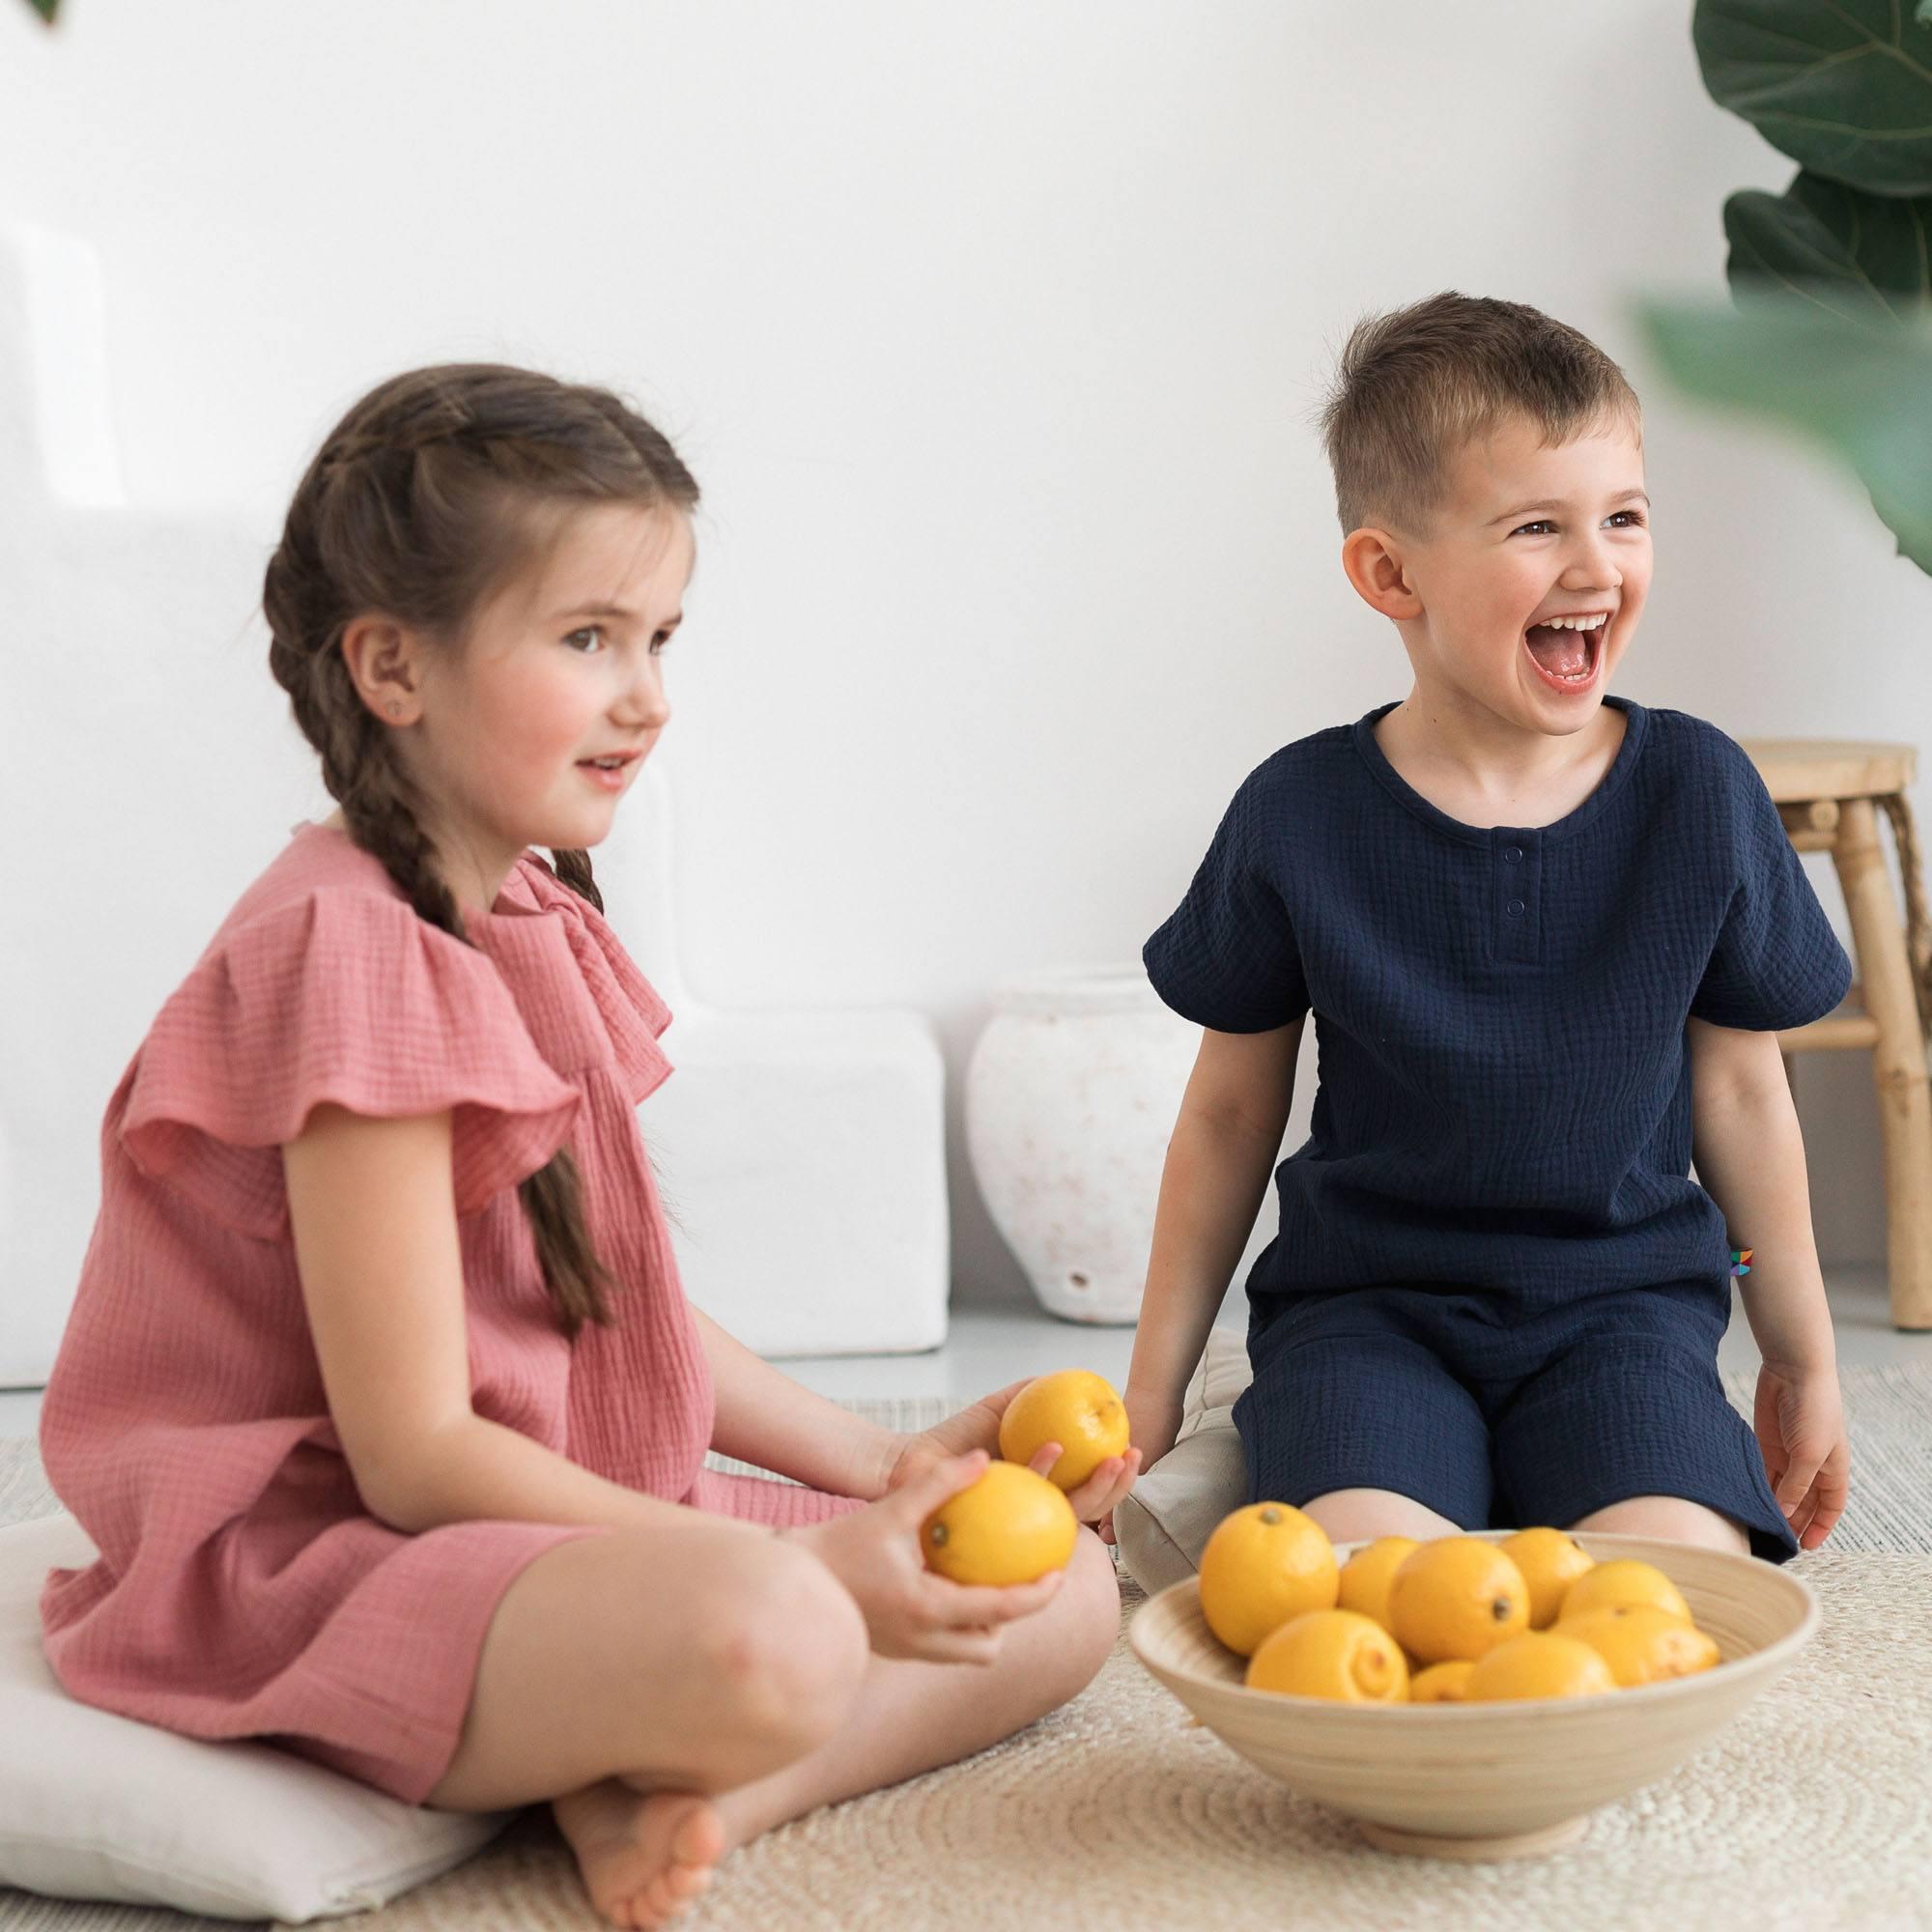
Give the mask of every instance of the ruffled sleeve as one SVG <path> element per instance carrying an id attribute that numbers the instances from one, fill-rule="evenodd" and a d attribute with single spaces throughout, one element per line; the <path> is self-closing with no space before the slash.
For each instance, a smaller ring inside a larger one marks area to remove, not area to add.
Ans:
<path id="1" fill-rule="evenodd" d="M 541 1057 L 497 967 L 484 953 L 425 922 L 404 900 L 355 889 L 322 889 L 246 922 L 219 937 L 158 1013 L 117 1094 L 119 1142 L 140 1171 L 176 1188 L 222 1223 L 251 1236 L 287 1238 L 289 1220 L 280 1147 L 298 1136 L 313 1107 L 327 1101 L 375 1118 L 452 1112 L 454 1197 L 458 1214 L 468 1214 L 546 1163 L 572 1128 L 582 1095 Z"/>

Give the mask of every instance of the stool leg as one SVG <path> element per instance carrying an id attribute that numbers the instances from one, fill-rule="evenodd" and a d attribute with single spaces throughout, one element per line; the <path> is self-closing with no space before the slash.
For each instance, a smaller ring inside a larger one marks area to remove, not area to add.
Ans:
<path id="1" fill-rule="evenodd" d="M 1872 1060 L 1884 1148 L 1888 1210 L 1888 1259 L 1891 1316 L 1897 1328 L 1932 1328 L 1932 1089 L 1904 934 L 1878 841 L 1874 804 L 1865 798 L 1843 801 L 1833 859 L 1847 905 L 1866 1009 L 1879 1031 Z"/>

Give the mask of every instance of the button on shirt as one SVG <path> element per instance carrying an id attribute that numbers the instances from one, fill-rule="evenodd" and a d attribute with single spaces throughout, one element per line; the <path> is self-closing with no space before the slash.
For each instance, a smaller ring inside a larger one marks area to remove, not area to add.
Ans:
<path id="1" fill-rule="evenodd" d="M 1395 1284 L 1499 1291 L 1540 1310 L 1600 1291 L 1671 1284 L 1701 1287 L 1729 1310 L 1731 1233 L 1716 1201 L 1689 1176 L 1692 1121 L 1688 1019 L 1756 1031 L 1796 1027 L 1833 1009 L 1847 994 L 1853 972 L 1753 764 L 1733 739 L 1699 718 L 1605 696 L 1627 717 L 1624 741 L 1598 789 L 1564 819 L 1540 827 L 1469 827 L 1439 810 L 1397 774 L 1373 735 L 1393 703 L 1290 744 L 1259 766 L 1237 790 L 1179 906 L 1146 944 L 1143 960 L 1161 998 L 1191 1021 L 1231 1034 L 1271 1030 L 1315 1013 L 1319 1081 L 1308 1140 L 1277 1168 L 1280 1229 L 1248 1278 L 1251 1298 Z"/>

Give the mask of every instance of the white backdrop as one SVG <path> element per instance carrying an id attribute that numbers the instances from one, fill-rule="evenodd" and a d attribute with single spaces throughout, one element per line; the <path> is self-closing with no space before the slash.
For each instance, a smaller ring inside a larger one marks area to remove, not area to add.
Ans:
<path id="1" fill-rule="evenodd" d="M 0 216 L 86 237 L 103 264 L 112 404 L 129 499 L 153 521 L 126 596 L 152 602 L 152 657 L 111 689 L 90 672 L 87 636 L 20 632 L 21 608 L 0 581 L 4 728 L 71 752 L 52 786 L 0 772 L 8 848 L 5 947 L 60 950 L 63 909 L 182 830 L 221 835 L 168 889 L 205 900 L 208 928 L 320 793 L 267 674 L 250 605 L 290 488 L 316 439 L 355 394 L 402 365 L 464 355 L 518 359 L 626 388 L 674 436 L 706 490 L 697 581 L 671 665 L 685 966 L 703 998 L 727 1006 L 903 1004 L 934 1016 L 952 1063 L 955 1295 L 983 1302 L 1025 1293 L 964 1170 L 957 1078 L 997 977 L 1042 964 L 1127 959 L 1179 895 L 1234 784 L 1276 745 L 1406 693 L 1406 660 L 1342 581 L 1328 481 L 1310 420 L 1339 343 L 1359 313 L 1448 287 L 1533 301 L 1588 330 L 1624 362 L 1645 398 L 1658 562 L 1651 608 L 1617 689 L 1749 734 L 1921 738 L 1932 716 L 1932 585 L 1896 558 L 1857 485 L 1786 442 L 1679 405 L 1639 355 L 1626 303 L 1638 286 L 1720 291 L 1724 193 L 1785 183 L 1788 164 L 1701 92 L 1684 0 L 1339 7 L 1221 0 L 759 0 L 693 8 L 646 0 L 341 0 L 306 10 L 215 0 L 69 0 L 58 32 L 0 0 Z M 1883 1255 L 1876 1118 L 1863 1056 L 1800 1063 L 1821 1245 L 1829 1260 Z M 156 956 L 132 930 L 125 957 L 75 962 L 75 983 L 117 990 L 101 1016 L 0 1013 L 20 1051 L 75 1051 L 92 1122 L 148 1014 L 193 956 Z M 90 723 L 133 691 L 154 732 L 156 826 L 94 809 Z M 211 518 L 239 534 L 212 577 L 168 565 L 170 529 Z M 219 710 L 262 735 L 226 757 L 169 757 Z M 1290 1142 L 1306 1131 L 1312 1045 Z"/>

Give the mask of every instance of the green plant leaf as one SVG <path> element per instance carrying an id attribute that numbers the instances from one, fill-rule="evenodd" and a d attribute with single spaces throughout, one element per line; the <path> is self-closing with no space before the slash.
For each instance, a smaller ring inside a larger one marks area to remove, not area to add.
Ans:
<path id="1" fill-rule="evenodd" d="M 1932 197 L 1877 197 L 1802 170 L 1781 197 L 1751 189 L 1731 195 L 1724 208 L 1724 227 L 1731 248 L 1726 270 L 1733 288 L 1743 294 L 1775 283 L 1851 319 L 1907 319 L 1932 298 Z"/>
<path id="2" fill-rule="evenodd" d="M 54 23 L 61 0 L 28 0 L 28 4 L 50 25 Z M 1927 4 L 1932 4 L 1932 0 L 1927 0 Z"/>
<path id="3" fill-rule="evenodd" d="M 1660 299 L 1638 301 L 1637 326 L 1667 375 L 1688 394 L 1784 424 L 1851 464 L 1865 484 L 1877 513 L 1897 538 L 1899 553 L 1932 575 L 1932 318 L 1918 314 L 1905 324 L 1848 320 L 1798 295 L 1739 296 L 1737 307 Z"/>
<path id="4" fill-rule="evenodd" d="M 1921 0 L 1909 18 L 1897 0 L 1695 0 L 1691 36 L 1707 88 L 1719 104 L 1751 122 L 1772 144 L 1816 174 L 1884 195 L 1932 195 L 1932 7 Z"/>

